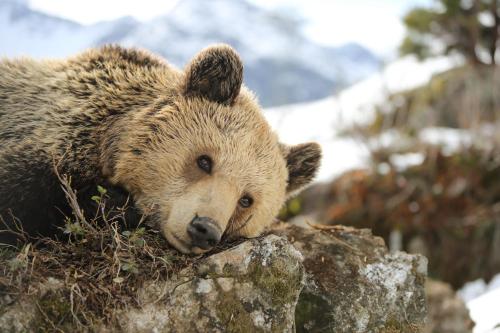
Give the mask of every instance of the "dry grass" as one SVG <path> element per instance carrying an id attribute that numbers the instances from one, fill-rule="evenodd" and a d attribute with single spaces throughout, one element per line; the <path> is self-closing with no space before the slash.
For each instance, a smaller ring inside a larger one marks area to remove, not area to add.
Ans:
<path id="1" fill-rule="evenodd" d="M 35 292 L 33 287 L 45 282 L 50 277 L 63 282 L 65 286 L 57 292 L 57 297 L 62 297 L 60 304 L 69 304 L 68 311 L 49 309 L 46 304 L 36 304 L 50 330 L 59 331 L 69 323 L 70 327 L 77 327 L 84 332 L 99 323 L 116 324 L 116 314 L 122 308 L 138 306 L 137 289 L 145 281 L 167 280 L 193 262 L 193 258 L 181 255 L 169 246 L 165 240 L 158 232 L 148 229 L 141 224 L 133 230 L 123 230 L 124 214 L 125 207 L 113 208 L 106 206 L 107 197 L 106 190 L 100 186 L 97 190 L 98 194 L 91 199 L 98 202 L 98 208 L 94 217 L 90 221 L 86 218 L 78 204 L 75 193 L 70 186 L 70 179 L 65 176 L 59 176 L 62 186 L 73 212 L 73 217 L 68 217 L 64 228 L 65 240 L 46 238 L 40 238 L 19 248 L 7 247 L 0 247 L 0 299 L 18 300 Z M 108 214 L 113 209 L 115 214 Z M 54 316 L 60 321 L 53 321 Z"/>

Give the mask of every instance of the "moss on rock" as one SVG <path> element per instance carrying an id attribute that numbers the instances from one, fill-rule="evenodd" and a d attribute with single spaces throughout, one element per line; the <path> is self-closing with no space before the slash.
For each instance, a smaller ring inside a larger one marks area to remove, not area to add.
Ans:
<path id="1" fill-rule="evenodd" d="M 304 257 L 304 264 L 308 277 L 295 310 L 297 332 L 333 332 L 337 333 L 362 332 L 416 332 L 414 327 L 422 327 L 426 316 L 426 305 L 423 285 L 426 274 L 426 259 L 420 256 L 414 256 L 403 253 L 390 254 L 381 239 L 373 236 L 369 231 L 337 226 L 318 226 L 319 231 L 313 228 L 308 229 L 292 226 L 274 231 L 288 238 Z"/>
<path id="2" fill-rule="evenodd" d="M 71 301 L 72 281 L 69 275 L 66 280 L 47 277 L 44 284 L 26 284 L 32 292 L 4 304 L 0 317 L 0 331 L 11 332 L 92 331 L 121 332 L 291 332 L 295 329 L 300 332 L 411 332 L 422 323 L 425 312 L 425 301 L 421 284 L 425 275 L 425 265 L 419 257 L 402 254 L 390 255 L 379 238 L 374 238 L 369 232 L 351 229 L 319 230 L 291 227 L 280 231 L 282 235 L 288 237 L 295 247 L 286 239 L 272 235 L 246 241 L 235 246 L 198 259 L 196 263 L 188 266 L 166 279 L 145 276 L 141 284 L 134 285 L 136 289 L 127 291 L 136 295 L 134 299 L 122 299 L 124 305 L 113 314 L 120 319 L 119 324 L 105 321 L 106 313 L 85 312 Z M 115 288 L 130 287 L 113 281 L 101 281 Z M 106 297 L 116 297 L 123 294 L 119 293 Z M 85 325 L 77 325 L 78 320 Z"/>
<path id="3" fill-rule="evenodd" d="M 221 292 L 218 297 L 219 302 L 216 305 L 216 314 L 222 325 L 228 332 L 241 333 L 250 333 L 254 332 L 258 333 L 265 331 L 259 327 L 256 327 L 250 315 L 252 308 L 247 309 L 242 301 L 232 292 Z"/>
<path id="4" fill-rule="evenodd" d="M 37 312 L 36 321 L 33 326 L 36 327 L 38 332 L 45 333 L 53 332 L 57 330 L 63 331 L 70 331 L 74 330 L 72 313 L 71 308 L 71 304 L 69 298 L 61 292 L 50 290 L 36 302 Z"/>

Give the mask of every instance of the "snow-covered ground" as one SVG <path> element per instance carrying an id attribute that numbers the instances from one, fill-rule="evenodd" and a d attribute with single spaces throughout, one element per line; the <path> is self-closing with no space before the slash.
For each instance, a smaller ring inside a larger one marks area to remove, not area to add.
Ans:
<path id="1" fill-rule="evenodd" d="M 291 144 L 309 141 L 316 141 L 322 145 L 324 157 L 318 177 L 319 181 L 326 181 L 350 169 L 366 166 L 369 154 L 366 144 L 351 138 L 343 137 L 339 135 L 342 130 L 357 124 L 362 124 L 370 121 L 374 115 L 374 107 L 383 101 L 390 94 L 417 87 L 428 82 L 432 75 L 442 72 L 458 64 L 460 60 L 443 57 L 420 62 L 413 57 L 406 57 L 389 65 L 382 71 L 354 85 L 335 96 L 315 102 L 282 106 L 265 110 L 265 114 L 271 124 L 284 142 Z"/>
<path id="2" fill-rule="evenodd" d="M 482 279 L 467 283 L 459 292 L 459 294 L 466 303 L 469 309 L 471 318 L 475 321 L 476 325 L 474 329 L 474 333 L 500 333 L 500 274 L 494 277 L 488 285 Z"/>

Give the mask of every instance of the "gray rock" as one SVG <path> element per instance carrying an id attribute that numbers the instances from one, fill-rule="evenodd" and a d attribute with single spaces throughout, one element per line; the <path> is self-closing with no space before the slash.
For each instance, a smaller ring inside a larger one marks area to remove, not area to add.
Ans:
<path id="1" fill-rule="evenodd" d="M 233 248 L 209 257 L 198 266 L 181 272 L 178 276 L 185 276 L 177 281 L 169 281 L 162 286 L 154 284 L 144 288 L 141 300 L 144 305 L 142 309 L 136 309 L 124 314 L 123 329 L 128 332 L 287 332 L 293 331 L 295 307 L 303 284 L 304 273 L 301 254 L 285 240 L 274 235 L 245 242 Z M 155 302 L 159 297 L 166 300 L 161 302 Z M 164 290 L 169 292 L 165 298 Z"/>
<path id="2" fill-rule="evenodd" d="M 449 284 L 434 280 L 428 279 L 425 287 L 426 291 L 428 306 L 428 320 L 424 332 L 427 333 L 472 333 L 474 325 L 467 308 L 462 299 L 458 297 Z"/>
<path id="3" fill-rule="evenodd" d="M 208 257 L 178 273 L 177 278 L 162 282 L 149 280 L 138 291 L 139 308 L 131 306 L 117 315 L 119 322 L 112 326 L 106 326 L 98 323 L 89 331 L 110 332 L 121 331 L 130 332 L 293 332 L 295 309 L 305 276 L 301 255 L 287 240 L 274 235 L 250 240 L 232 248 Z M 31 332 L 39 330 L 40 320 L 56 325 L 63 320 L 58 317 L 72 315 L 66 311 L 66 301 L 53 303 L 55 296 L 64 288 L 71 288 L 60 281 L 50 278 L 45 285 L 34 286 L 30 296 L 12 304 L 6 301 L 0 303 L 0 332 Z M 48 304 L 55 309 L 41 313 L 39 307 Z M 64 331 L 76 331 L 65 321 Z M 41 316 L 52 316 L 46 319 Z"/>
<path id="4" fill-rule="evenodd" d="M 421 255 L 411 255 L 401 252 L 389 253 L 381 238 L 372 236 L 368 229 L 360 230 L 338 226 L 321 226 L 322 230 L 308 229 L 292 226 L 275 232 L 286 237 L 302 253 L 307 274 L 306 284 L 300 296 L 296 311 L 296 332 L 420 332 L 423 328 L 426 315 L 426 303 L 424 289 L 428 261 Z"/>
<path id="5" fill-rule="evenodd" d="M 389 254 L 381 238 L 373 237 L 369 231 L 335 227 L 307 228 L 289 226 L 274 230 L 273 234 L 244 242 L 234 247 L 201 259 L 166 281 L 147 280 L 138 290 L 136 304 L 128 306 L 116 315 L 120 322 L 106 326 L 98 317 L 90 331 L 107 332 L 265 332 L 401 332 L 416 332 L 423 328 L 426 308 L 424 290 L 426 261 L 423 257 L 399 253 Z M 0 299 L 0 332 L 29 332 L 38 330 L 41 317 L 39 306 L 50 300 L 53 308 L 43 314 L 51 316 L 51 324 L 61 322 L 60 316 L 66 316 L 62 331 L 76 331 L 71 320 L 72 315 L 63 301 L 52 303 L 67 286 L 62 282 L 48 277 L 47 284 L 31 287 L 29 296 L 15 302 Z"/>

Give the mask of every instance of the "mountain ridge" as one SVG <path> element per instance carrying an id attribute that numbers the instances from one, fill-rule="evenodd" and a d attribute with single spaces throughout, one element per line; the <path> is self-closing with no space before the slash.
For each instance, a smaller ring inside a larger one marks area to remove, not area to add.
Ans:
<path id="1" fill-rule="evenodd" d="M 0 56 L 63 57 L 74 54 L 86 48 L 111 43 L 146 48 L 165 57 L 176 66 L 183 67 L 196 52 L 210 44 L 223 42 L 232 45 L 242 56 L 245 66 L 245 83 L 255 92 L 264 106 L 270 106 L 309 101 L 325 97 L 361 79 L 378 70 L 380 62 L 371 52 L 359 45 L 352 43 L 337 47 L 326 47 L 313 42 L 302 33 L 303 21 L 301 17 L 261 8 L 245 0 L 186 0 L 182 1 L 170 12 L 146 22 L 139 22 L 129 17 L 85 26 L 69 20 L 63 19 L 31 9 L 25 0 L 2 0 L 0 7 Z"/>

